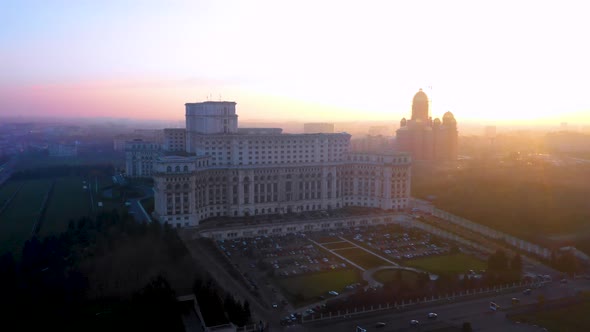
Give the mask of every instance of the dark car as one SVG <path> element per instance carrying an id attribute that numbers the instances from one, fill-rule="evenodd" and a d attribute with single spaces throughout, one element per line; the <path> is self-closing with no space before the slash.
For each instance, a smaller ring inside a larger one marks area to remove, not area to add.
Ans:
<path id="1" fill-rule="evenodd" d="M 437 319 L 438 315 L 436 313 L 432 312 L 430 313 L 428 313 L 427 317 L 430 319 Z"/>
<path id="2" fill-rule="evenodd" d="M 417 320 L 411 320 L 410 323 L 411 326 L 419 326 L 420 324 L 421 323 Z"/>
<path id="3" fill-rule="evenodd" d="M 378 324 L 377 322 L 375 326 L 376 328 L 385 327 L 386 325 L 386 323 L 382 322 L 378 322 Z"/>

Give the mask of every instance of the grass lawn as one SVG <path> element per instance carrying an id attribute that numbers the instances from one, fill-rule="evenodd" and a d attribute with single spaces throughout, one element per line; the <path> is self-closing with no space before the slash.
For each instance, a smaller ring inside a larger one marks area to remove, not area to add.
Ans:
<path id="1" fill-rule="evenodd" d="M 275 279 L 277 284 L 292 305 L 296 307 L 317 301 L 319 296 L 324 296 L 329 297 L 328 292 L 332 290 L 339 292 L 346 286 L 361 281 L 360 273 L 356 270 L 348 269 L 346 270 L 336 270 L 325 272 L 315 273 L 292 277 Z"/>
<path id="2" fill-rule="evenodd" d="M 14 181 L 10 180 L 5 183 L 0 188 L 0 208 L 4 205 L 7 200 L 10 199 L 23 182 L 24 181 Z"/>
<path id="3" fill-rule="evenodd" d="M 28 180 L 24 182 L 24 185 L 12 202 L 0 216 L 0 254 L 11 251 L 15 257 L 20 257 L 22 248 L 26 240 L 30 238 L 33 226 L 39 217 L 42 203 L 52 181 L 51 179 L 43 179 L 39 180 Z"/>
<path id="4" fill-rule="evenodd" d="M 323 246 L 327 248 L 328 249 L 336 249 L 347 248 L 351 248 L 355 247 L 354 245 L 348 242 L 338 242 L 336 243 L 324 244 Z"/>
<path id="5" fill-rule="evenodd" d="M 590 315 L 587 314 L 590 312 L 590 301 L 583 302 L 585 303 L 556 309 L 544 310 L 532 313 L 514 315 L 510 317 L 514 321 L 526 322 L 540 326 L 547 329 L 549 331 L 572 332 L 577 331 L 590 331 Z"/>
<path id="6" fill-rule="evenodd" d="M 68 166 L 91 165 L 112 164 L 116 166 L 122 163 L 124 166 L 124 153 L 113 151 L 92 151 L 80 152 L 80 150 L 77 156 L 65 157 L 54 157 L 41 153 L 27 153 L 19 155 L 16 165 L 16 169 L 31 169 L 49 167 L 68 165 Z M 120 161 L 123 156 L 123 162 Z"/>
<path id="7" fill-rule="evenodd" d="M 338 242 L 343 241 L 339 238 L 334 236 L 323 236 L 315 241 L 321 244 L 333 242 Z"/>
<path id="8" fill-rule="evenodd" d="M 359 248 L 353 248 L 351 249 L 345 249 L 335 250 L 334 252 L 346 258 L 364 268 L 369 269 L 380 266 L 387 266 L 391 264 L 374 255 L 367 252 Z"/>
<path id="9" fill-rule="evenodd" d="M 418 274 L 415 272 L 404 270 L 387 269 L 389 270 L 381 270 L 374 273 L 373 276 L 376 280 L 384 284 L 392 282 L 397 278 L 398 271 L 401 271 L 401 277 L 403 282 L 409 283 L 413 286 L 417 280 Z"/>
<path id="10" fill-rule="evenodd" d="M 78 176 L 71 176 L 57 179 L 53 193 L 49 199 L 47 209 L 40 232 L 40 236 L 56 235 L 66 230 L 70 220 L 78 220 L 79 218 L 91 215 L 90 197 L 88 189 L 83 189 L 83 178 Z"/>
<path id="11" fill-rule="evenodd" d="M 405 266 L 412 267 L 437 274 L 455 274 L 467 272 L 471 269 L 475 271 L 488 268 L 486 262 L 480 260 L 472 256 L 461 253 L 456 254 L 451 254 L 447 255 L 426 257 L 408 260 L 401 263 Z"/>

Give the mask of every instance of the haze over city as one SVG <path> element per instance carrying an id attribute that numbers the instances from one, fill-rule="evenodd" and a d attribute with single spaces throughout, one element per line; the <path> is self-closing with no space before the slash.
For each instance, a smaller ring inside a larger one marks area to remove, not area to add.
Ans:
<path id="1" fill-rule="evenodd" d="M 590 127 L 588 21 L 589 6 L 580 1 L 399 1 L 75 0 L 6 0 L 0 8 L 0 330 L 47 331 L 168 331 L 179 332 L 354 331 L 507 332 L 590 331 Z"/>
<path id="2" fill-rule="evenodd" d="M 174 120 L 181 119 L 183 103 L 210 100 L 230 100 L 238 102 L 242 120 L 274 119 L 316 121 L 337 120 L 399 120 L 410 108 L 409 96 L 422 87 L 431 97 L 431 110 L 436 117 L 450 110 L 464 122 L 487 124 L 547 124 L 552 122 L 589 123 L 590 100 L 587 96 L 590 50 L 583 42 L 590 27 L 586 17 L 587 3 L 570 0 L 559 4 L 547 1 L 502 1 L 482 4 L 469 1 L 431 1 L 409 2 L 371 1 L 300 1 L 288 2 L 258 1 L 75 1 L 4 1 L 1 13 L 0 45 L 2 57 L 0 64 L 0 116 L 105 117 Z"/>

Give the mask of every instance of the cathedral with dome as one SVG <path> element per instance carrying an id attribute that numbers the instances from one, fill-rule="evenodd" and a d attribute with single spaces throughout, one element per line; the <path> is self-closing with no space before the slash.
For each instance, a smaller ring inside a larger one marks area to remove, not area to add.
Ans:
<path id="1" fill-rule="evenodd" d="M 400 122 L 400 127 L 396 132 L 396 146 L 398 151 L 406 152 L 411 154 L 413 160 L 437 161 L 452 161 L 457 159 L 458 153 L 458 133 L 456 120 L 451 112 L 446 112 L 442 118 L 442 122 L 438 117 L 433 120 L 429 113 L 429 103 L 428 96 L 420 89 L 414 96 L 412 104 L 412 112 L 410 120 L 403 118 Z"/>

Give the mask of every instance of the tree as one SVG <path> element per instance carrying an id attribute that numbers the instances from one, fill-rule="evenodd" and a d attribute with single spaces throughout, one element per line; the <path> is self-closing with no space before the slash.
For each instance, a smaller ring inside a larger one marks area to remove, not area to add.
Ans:
<path id="1" fill-rule="evenodd" d="M 462 326 L 462 330 L 460 331 L 465 332 L 472 332 L 473 330 L 470 322 L 464 322 Z"/>
<path id="2" fill-rule="evenodd" d="M 556 264 L 556 268 L 563 272 L 564 272 L 570 275 L 570 276 L 574 274 L 574 273 L 578 271 L 579 265 L 577 259 L 574 254 L 570 251 L 566 251 L 557 259 Z"/>
<path id="3" fill-rule="evenodd" d="M 508 268 L 509 262 L 508 258 L 506 254 L 503 250 L 499 249 L 493 254 L 488 258 L 488 270 L 495 272 L 505 272 Z"/>
<path id="4" fill-rule="evenodd" d="M 167 280 L 160 275 L 153 279 L 139 292 L 135 294 L 133 301 L 133 310 L 135 323 L 139 329 L 156 330 L 167 330 L 178 331 L 183 330 L 182 324 L 179 313 L 176 309 L 176 297 Z"/>
<path id="5" fill-rule="evenodd" d="M 539 307 L 543 307 L 545 303 L 546 300 L 544 295 L 543 294 L 539 294 L 537 298 L 537 302 Z"/>
<path id="6" fill-rule="evenodd" d="M 522 258 L 520 254 L 518 252 L 513 258 L 510 263 L 510 268 L 511 270 L 520 274 L 522 274 L 523 266 Z"/>

